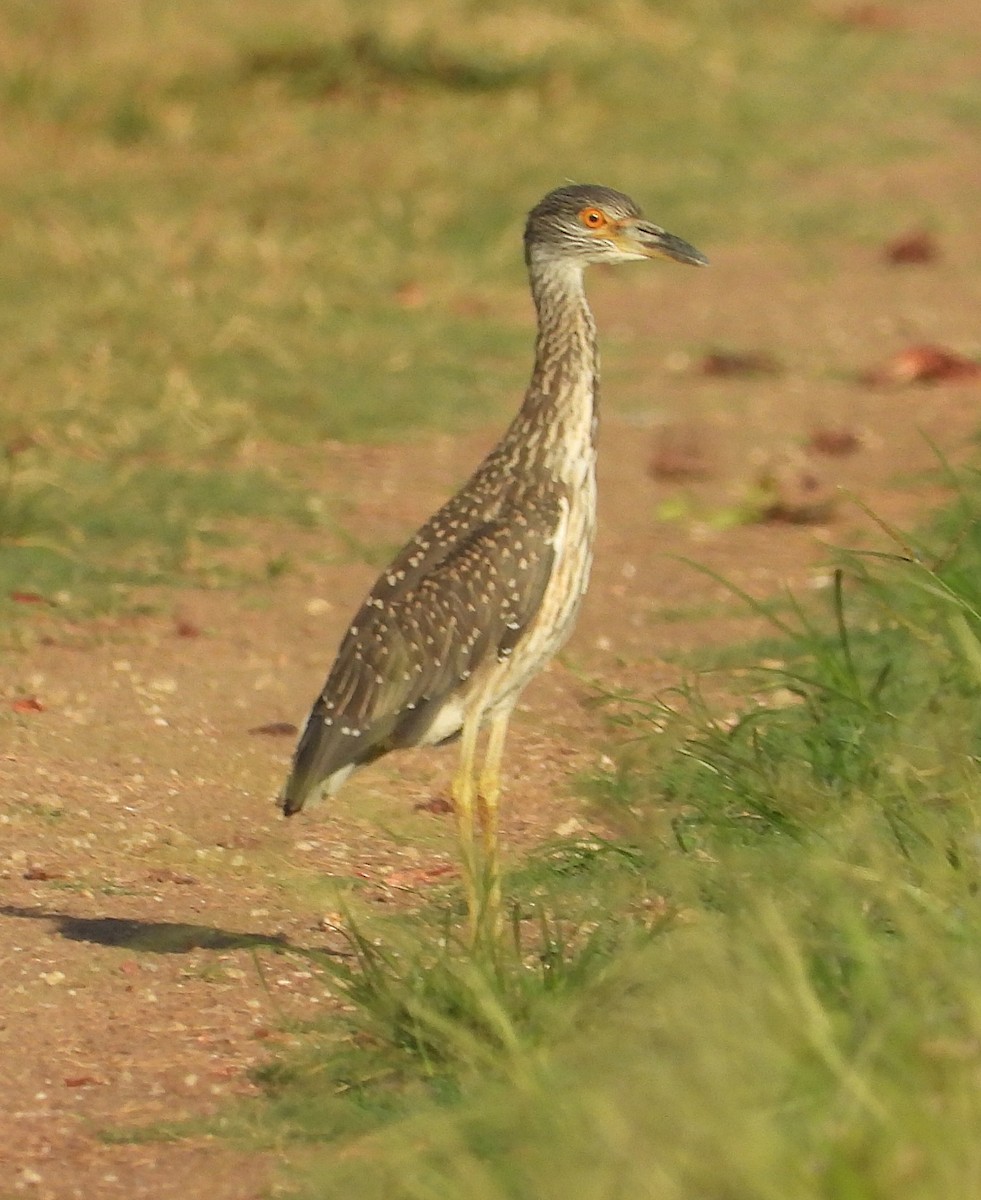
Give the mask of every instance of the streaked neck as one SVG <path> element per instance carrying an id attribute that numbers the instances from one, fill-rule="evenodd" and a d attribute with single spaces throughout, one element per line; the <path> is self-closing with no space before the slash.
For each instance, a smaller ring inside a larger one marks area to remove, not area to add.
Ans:
<path id="1" fill-rule="evenodd" d="M 531 289 L 538 317 L 538 332 L 535 351 L 535 363 L 528 395 L 538 397 L 545 402 L 560 403 L 572 392 L 580 392 L 584 383 L 592 392 L 597 376 L 596 328 L 585 294 L 582 265 L 559 260 L 533 261 L 530 268 Z"/>
<path id="2" fill-rule="evenodd" d="M 561 261 L 533 259 L 530 265 L 531 291 L 538 315 L 538 331 L 532 377 L 515 424 L 521 459 L 543 461 L 550 473 L 573 482 L 583 479 L 583 471 L 591 471 L 595 453 L 598 395 L 598 361 L 595 324 L 585 295 L 582 266 Z"/>

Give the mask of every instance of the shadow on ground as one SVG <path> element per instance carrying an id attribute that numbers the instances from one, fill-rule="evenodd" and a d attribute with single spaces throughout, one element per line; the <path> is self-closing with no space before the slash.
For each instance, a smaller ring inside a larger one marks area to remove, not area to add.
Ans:
<path id="1" fill-rule="evenodd" d="M 51 922 L 59 935 L 70 940 L 162 954 L 186 953 L 194 949 L 229 950 L 263 947 L 282 950 L 298 950 L 285 936 L 231 931 L 204 925 L 116 918 L 110 917 L 83 918 L 35 907 L 0 905 L 0 916 Z"/>

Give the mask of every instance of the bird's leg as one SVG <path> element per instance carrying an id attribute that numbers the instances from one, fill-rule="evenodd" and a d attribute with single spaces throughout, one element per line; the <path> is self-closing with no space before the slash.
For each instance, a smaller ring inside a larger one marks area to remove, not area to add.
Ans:
<path id="1" fill-rule="evenodd" d="M 499 930 L 501 918 L 501 889 L 499 847 L 499 803 L 501 788 L 501 767 L 510 713 L 509 709 L 496 714 L 491 721 L 482 767 L 477 784 L 478 814 L 481 826 L 483 851 L 483 926 L 493 938 Z"/>
<path id="2" fill-rule="evenodd" d="M 479 897 L 474 818 L 477 793 L 475 772 L 479 714 L 468 716 L 463 725 L 458 769 L 452 785 L 452 799 L 457 822 L 468 914 L 468 926 L 471 946 L 477 941 L 481 906 Z"/>

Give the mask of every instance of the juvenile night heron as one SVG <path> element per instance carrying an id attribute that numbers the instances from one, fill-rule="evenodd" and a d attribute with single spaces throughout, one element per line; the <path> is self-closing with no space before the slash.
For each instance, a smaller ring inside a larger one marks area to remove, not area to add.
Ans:
<path id="1" fill-rule="evenodd" d="M 534 366 L 523 404 L 506 433 L 458 493 L 421 527 L 380 577 L 351 623 L 300 739 L 280 802 L 285 815 L 297 813 L 315 792 L 332 796 L 354 770 L 395 749 L 462 740 L 452 793 L 462 850 L 472 938 L 495 924 L 499 907 L 498 820 L 501 766 L 509 717 L 523 689 L 567 639 L 586 588 L 591 563 L 596 503 L 595 469 L 599 372 L 594 321 L 585 296 L 583 274 L 586 265 L 663 257 L 701 266 L 708 260 L 692 246 L 645 219 L 630 197 L 599 185 L 572 185 L 552 191 L 529 213 L 523 241 L 538 324 Z M 479 733 L 488 729 L 482 760 L 478 756 Z"/>

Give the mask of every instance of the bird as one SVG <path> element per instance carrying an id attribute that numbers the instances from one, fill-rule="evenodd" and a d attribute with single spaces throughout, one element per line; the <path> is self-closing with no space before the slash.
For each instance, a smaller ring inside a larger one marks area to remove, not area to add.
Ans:
<path id="1" fill-rule="evenodd" d="M 500 920 L 499 815 L 502 765 L 509 719 L 522 690 L 564 644 L 571 632 L 590 576 L 596 518 L 596 474 L 599 380 L 596 327 L 584 290 L 584 269 L 592 264 L 663 258 L 702 267 L 709 260 L 695 247 L 645 218 L 630 196 L 602 185 L 570 184 L 551 191 L 528 213 L 524 234 L 525 259 L 537 320 L 533 370 L 523 401 L 505 433 L 458 492 L 418 529 L 379 577 L 350 624 L 296 746 L 279 804 L 287 817 L 299 812 L 310 798 L 333 796 L 354 770 L 398 749 L 460 742 L 459 760 L 451 791 L 459 838 L 471 944 L 492 936 Z"/>

